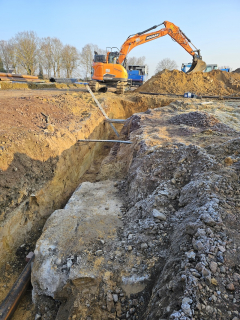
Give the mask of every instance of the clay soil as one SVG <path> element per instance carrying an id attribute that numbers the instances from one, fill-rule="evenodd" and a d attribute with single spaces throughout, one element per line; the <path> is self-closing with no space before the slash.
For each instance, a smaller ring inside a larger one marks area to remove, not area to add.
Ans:
<path id="1" fill-rule="evenodd" d="M 178 94 L 182 95 L 186 92 L 190 92 L 199 95 L 209 95 L 232 96 L 240 96 L 240 73 L 229 73 L 224 71 L 216 70 L 206 73 L 198 72 L 189 74 L 176 70 L 171 71 L 165 70 L 158 73 L 147 81 L 144 85 L 140 87 L 137 91 L 146 92 L 160 93 L 167 94 Z"/>

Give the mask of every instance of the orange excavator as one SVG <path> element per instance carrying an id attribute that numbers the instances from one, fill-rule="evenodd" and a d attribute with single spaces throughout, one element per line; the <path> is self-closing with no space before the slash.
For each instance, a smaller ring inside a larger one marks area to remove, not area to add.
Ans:
<path id="1" fill-rule="evenodd" d="M 128 83 L 128 75 L 126 69 L 126 57 L 133 48 L 161 37 L 168 35 L 185 49 L 193 58 L 192 66 L 187 73 L 191 73 L 199 71 L 203 71 L 206 67 L 206 63 L 202 59 L 200 52 L 191 42 L 189 38 L 185 35 L 179 27 L 168 21 L 164 21 L 162 24 L 156 25 L 144 31 L 129 36 L 119 51 L 117 47 L 109 48 L 112 50 L 107 52 L 106 56 L 100 55 L 96 52 L 95 52 L 92 69 L 92 80 L 89 85 L 93 92 L 99 91 L 106 92 L 109 86 L 114 86 L 117 88 L 116 93 L 120 94 L 123 93 Z M 153 32 L 148 32 L 160 26 L 163 25 L 166 27 Z"/>

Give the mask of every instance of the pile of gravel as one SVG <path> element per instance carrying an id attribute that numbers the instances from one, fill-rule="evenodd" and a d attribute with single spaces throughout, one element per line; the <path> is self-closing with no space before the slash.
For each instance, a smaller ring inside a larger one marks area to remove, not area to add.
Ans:
<path id="1" fill-rule="evenodd" d="M 195 127 L 211 127 L 219 123 L 219 120 L 212 115 L 205 112 L 199 112 L 195 111 L 197 112 L 191 112 L 182 114 L 172 117 L 169 121 L 169 123 L 178 125 L 182 124 Z"/>

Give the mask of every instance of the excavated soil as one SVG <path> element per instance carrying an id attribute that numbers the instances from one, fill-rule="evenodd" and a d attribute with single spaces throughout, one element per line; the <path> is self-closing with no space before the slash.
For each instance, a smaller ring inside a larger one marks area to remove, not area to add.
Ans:
<path id="1" fill-rule="evenodd" d="M 240 293 L 239 254 L 240 248 L 239 225 L 239 183 L 240 161 L 239 152 L 240 112 L 237 102 L 207 102 L 196 100 L 178 100 L 164 107 L 152 109 L 136 114 L 129 118 L 121 132 L 121 138 L 133 141 L 131 145 L 115 144 L 107 157 L 103 160 L 95 183 L 84 183 L 79 186 L 64 209 L 55 211 L 48 220 L 36 247 L 36 257 L 33 270 L 34 297 L 38 316 L 46 320 L 84 319 L 93 320 L 117 319 L 142 320 L 162 319 L 181 320 L 239 320 Z M 59 236 L 64 233 L 64 240 Z"/>
<path id="2" fill-rule="evenodd" d="M 89 187 L 89 199 L 94 188 L 102 188 L 112 180 L 112 190 L 123 203 L 117 215 L 121 222 L 111 232 L 116 236 L 117 241 L 110 237 L 105 241 L 99 241 L 104 235 L 92 240 L 82 253 L 77 245 L 77 252 L 69 252 L 68 243 L 73 247 L 71 240 L 62 241 L 66 246 L 61 263 L 57 268 L 62 270 L 62 275 L 69 277 L 71 266 L 81 268 L 79 261 L 88 255 L 91 269 L 92 261 L 96 261 L 95 268 L 106 275 L 99 283 L 99 290 L 92 292 L 90 278 L 86 272 L 86 278 L 69 281 L 64 289 L 64 300 L 55 300 L 44 294 L 35 299 L 36 311 L 31 299 L 30 288 L 14 315 L 13 320 L 30 320 L 35 319 L 48 320 L 83 319 L 82 314 L 89 320 L 104 319 L 176 319 L 181 320 L 196 319 L 238 320 L 240 300 L 239 237 L 239 143 L 240 121 L 239 102 L 219 102 L 186 99 L 180 100 L 143 95 L 136 93 L 118 97 L 113 93 L 95 94 L 110 118 L 129 118 L 121 133 L 121 139 L 133 141 L 133 145 L 115 144 L 79 144 L 78 139 L 116 138 L 87 92 L 27 91 L 1 92 L 0 109 L 3 119 L 0 125 L 0 211 L 0 288 L 0 300 L 4 299 L 25 264 L 25 255 L 35 248 L 37 238 L 46 236 L 48 222 L 43 232 L 44 223 L 53 212 L 62 211 L 77 186 L 86 180 Z M 122 286 L 119 276 L 121 274 L 132 281 Z M 37 259 L 34 269 L 41 268 L 41 260 Z M 70 232 L 82 232 L 78 224 Z M 35 294 L 40 283 L 35 275 Z M 103 271 L 100 263 L 104 258 L 106 262 Z M 99 228 L 98 224 L 93 221 L 91 228 Z M 107 220 L 108 207 L 103 205 Z M 81 303 L 75 298 L 81 295 Z M 48 238 L 50 246 L 53 237 Z"/>
<path id="3" fill-rule="evenodd" d="M 199 95 L 209 95 L 232 96 L 240 96 L 240 74 L 236 73 L 230 73 L 223 71 L 218 70 L 214 70 L 208 73 L 197 72 L 191 74 L 187 74 L 181 71 L 175 70 L 171 71 L 165 70 L 158 73 L 147 81 L 145 84 L 140 87 L 137 91 L 144 92 L 149 92 L 167 94 L 178 94 L 182 95 L 186 92 L 190 92 Z"/>
<path id="4" fill-rule="evenodd" d="M 1 91 L 0 102 L 1 121 L 0 126 L 0 263 L 0 302 L 5 297 L 25 265 L 25 258 L 29 251 L 34 251 L 36 240 L 40 237 L 44 223 L 48 217 L 55 209 L 63 207 L 80 182 L 85 181 L 96 181 L 101 161 L 108 153 L 111 145 L 105 143 L 89 144 L 76 142 L 80 139 L 117 139 L 111 128 L 104 120 L 103 116 L 86 90 L 72 92 L 61 90 L 11 90 Z M 169 104 L 173 99 L 159 99 L 155 97 L 149 98 L 139 95 L 117 96 L 111 93 L 96 95 L 109 117 L 123 119 L 129 117 L 132 113 L 146 110 L 149 106 L 156 107 Z M 32 320 L 35 316 L 34 306 L 31 299 L 31 288 L 27 293 L 13 317 L 14 320 Z M 123 125 L 115 125 L 119 131 Z"/>

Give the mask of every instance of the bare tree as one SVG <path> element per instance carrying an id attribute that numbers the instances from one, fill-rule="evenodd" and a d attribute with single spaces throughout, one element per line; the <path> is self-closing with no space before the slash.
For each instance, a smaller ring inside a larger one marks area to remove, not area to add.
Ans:
<path id="1" fill-rule="evenodd" d="M 38 66 L 39 48 L 39 39 L 36 34 L 32 31 L 28 31 L 26 32 L 21 32 L 16 35 L 14 39 L 15 45 L 15 51 L 17 62 L 23 67 L 24 67 L 29 75 L 33 75 L 36 70 Z"/>
<path id="2" fill-rule="evenodd" d="M 156 73 L 157 73 L 165 69 L 169 70 L 173 70 L 178 68 L 177 63 L 175 61 L 168 58 L 164 58 L 166 59 L 161 60 L 157 65 L 155 72 Z"/>
<path id="3" fill-rule="evenodd" d="M 52 45 L 52 39 L 49 37 L 45 38 L 44 37 L 41 41 L 40 48 L 39 62 L 43 68 L 47 71 L 48 77 L 50 78 L 53 64 L 53 60 Z"/>
<path id="4" fill-rule="evenodd" d="M 0 55 L 3 65 L 3 66 L 8 73 L 10 68 L 10 67 L 12 64 L 12 60 L 13 48 L 11 43 L 9 42 L 11 41 L 6 41 L 2 40 L 1 42 L 0 40 Z"/>
<path id="5" fill-rule="evenodd" d="M 19 64 L 17 57 L 16 51 L 16 46 L 15 39 L 13 38 L 9 40 L 10 48 L 10 52 L 11 62 L 14 74 L 15 73 L 17 73 L 26 72 L 24 67 Z"/>
<path id="6" fill-rule="evenodd" d="M 94 51 L 95 51 L 99 54 L 105 54 L 105 50 L 101 49 L 96 45 L 92 44 L 86 44 L 82 49 L 82 50 L 80 54 L 80 64 L 85 76 L 85 79 L 88 79 L 91 75 L 91 69 L 93 61 L 94 55 Z"/>
<path id="7" fill-rule="evenodd" d="M 3 63 L 1 59 L 1 56 L 0 58 L 0 72 L 6 72 L 6 71 L 3 67 Z"/>
<path id="8" fill-rule="evenodd" d="M 53 69 L 54 77 L 58 76 L 60 79 L 60 73 L 62 65 L 62 57 L 63 45 L 61 41 L 57 38 L 53 38 L 52 41 L 52 51 Z"/>
<path id="9" fill-rule="evenodd" d="M 66 71 L 66 77 L 69 78 L 73 75 L 72 74 L 73 70 L 77 68 L 78 64 L 79 56 L 79 54 L 77 50 L 74 46 L 66 45 L 65 45 L 62 51 L 62 65 L 63 67 Z"/>
<path id="10" fill-rule="evenodd" d="M 138 58 L 134 56 L 135 57 L 131 57 L 127 59 L 127 66 L 132 65 L 143 65 L 147 64 L 145 62 L 146 58 L 145 56 L 139 57 Z"/>

